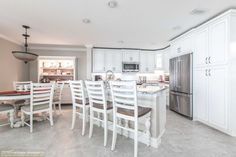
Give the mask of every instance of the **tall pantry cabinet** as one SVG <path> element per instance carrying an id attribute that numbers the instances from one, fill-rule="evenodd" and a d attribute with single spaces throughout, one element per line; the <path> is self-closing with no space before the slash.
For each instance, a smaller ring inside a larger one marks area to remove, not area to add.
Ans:
<path id="1" fill-rule="evenodd" d="M 221 15 L 196 28 L 192 30 L 189 36 L 193 36 L 193 46 L 192 50 L 193 54 L 193 107 L 194 119 L 217 129 L 233 136 L 236 136 L 236 74 L 236 10 L 229 10 Z"/>

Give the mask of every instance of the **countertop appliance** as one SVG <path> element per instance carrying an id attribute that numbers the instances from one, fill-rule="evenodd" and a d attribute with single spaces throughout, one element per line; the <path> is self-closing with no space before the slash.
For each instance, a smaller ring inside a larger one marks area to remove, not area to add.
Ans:
<path id="1" fill-rule="evenodd" d="M 122 65 L 122 71 L 125 72 L 139 72 L 139 63 L 137 62 L 123 62 Z"/>
<path id="2" fill-rule="evenodd" d="M 191 119 L 192 119 L 193 115 L 192 89 L 192 59 L 192 53 L 184 55 L 174 58 L 170 59 L 170 87 L 170 110 L 174 111 L 183 115 Z"/>

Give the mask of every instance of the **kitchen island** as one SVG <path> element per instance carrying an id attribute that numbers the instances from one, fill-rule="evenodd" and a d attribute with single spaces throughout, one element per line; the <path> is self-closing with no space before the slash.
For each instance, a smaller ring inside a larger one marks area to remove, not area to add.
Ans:
<path id="1" fill-rule="evenodd" d="M 163 85 L 142 85 L 137 87 L 137 91 L 138 104 L 139 106 L 148 107 L 152 109 L 151 115 L 150 124 L 147 124 L 147 120 L 145 116 L 140 118 L 139 121 L 139 134 L 138 138 L 139 142 L 149 145 L 155 148 L 157 148 L 161 142 L 161 138 L 165 131 L 166 119 L 166 92 L 169 88 Z M 128 133 L 124 131 L 118 129 L 118 133 L 133 139 L 133 135 L 132 133 Z M 150 126 L 151 139 L 149 140 L 146 127 L 147 128 L 148 127 Z M 111 95 L 109 90 L 107 90 L 108 100 L 110 99 L 111 101 Z M 112 122 L 110 122 L 109 127 L 110 130 L 112 130 Z M 134 125 L 129 123 L 129 127 L 133 127 L 131 126 Z M 112 120 L 112 116 L 110 114 L 110 118 L 108 119 Z"/>

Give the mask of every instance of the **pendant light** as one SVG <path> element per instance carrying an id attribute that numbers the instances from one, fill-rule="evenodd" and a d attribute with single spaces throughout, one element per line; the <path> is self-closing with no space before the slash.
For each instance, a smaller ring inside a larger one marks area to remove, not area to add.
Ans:
<path id="1" fill-rule="evenodd" d="M 22 34 L 23 37 L 24 35 L 25 41 L 25 45 L 24 43 L 25 51 L 12 51 L 12 53 L 14 56 L 16 58 L 25 62 L 26 63 L 30 62 L 28 61 L 33 61 L 37 59 L 38 55 L 33 53 L 28 52 L 28 47 L 27 38 L 31 36 L 27 34 L 27 29 L 28 29 L 31 27 L 24 25 L 21 27 L 25 28 L 25 34 Z"/>

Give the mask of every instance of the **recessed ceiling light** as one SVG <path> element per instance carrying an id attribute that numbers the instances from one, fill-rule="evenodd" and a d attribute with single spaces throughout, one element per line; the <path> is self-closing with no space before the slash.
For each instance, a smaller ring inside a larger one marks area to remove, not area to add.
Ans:
<path id="1" fill-rule="evenodd" d="M 113 0 L 112 0 L 108 2 L 108 6 L 111 8 L 116 8 L 118 5 L 117 1 Z"/>
<path id="2" fill-rule="evenodd" d="M 179 26 L 174 26 L 176 27 L 171 28 L 176 31 L 181 29 L 181 27 Z"/>
<path id="3" fill-rule="evenodd" d="M 207 9 L 199 8 L 195 8 L 197 9 L 193 9 L 190 13 L 192 15 L 201 15 L 206 13 L 207 11 Z"/>
<path id="4" fill-rule="evenodd" d="M 87 24 L 91 23 L 90 19 L 86 18 L 81 21 L 86 24 Z"/>

